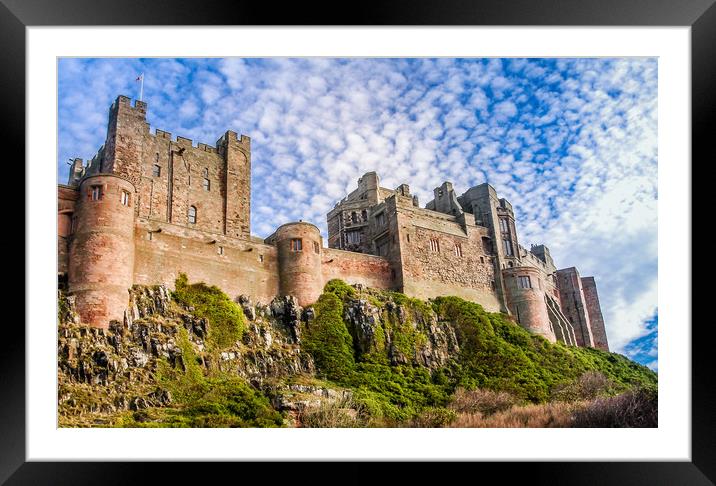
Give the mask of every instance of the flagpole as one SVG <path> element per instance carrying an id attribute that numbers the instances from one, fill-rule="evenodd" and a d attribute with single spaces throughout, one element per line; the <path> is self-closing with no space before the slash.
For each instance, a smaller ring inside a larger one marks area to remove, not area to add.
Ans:
<path id="1" fill-rule="evenodd" d="M 142 73 L 141 76 L 140 91 L 140 95 L 139 100 L 142 101 L 143 99 L 143 87 L 144 77 L 144 73 Z"/>

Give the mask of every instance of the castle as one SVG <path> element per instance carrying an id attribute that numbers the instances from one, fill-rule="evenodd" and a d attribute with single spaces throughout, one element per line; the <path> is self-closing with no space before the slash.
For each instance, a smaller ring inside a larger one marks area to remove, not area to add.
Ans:
<path id="1" fill-rule="evenodd" d="M 251 151 L 249 137 L 228 130 L 212 147 L 158 130 L 151 134 L 146 118 L 147 104 L 121 95 L 110 106 L 106 142 L 85 166 L 81 158 L 73 160 L 67 184 L 58 184 L 58 279 L 74 297 L 82 322 L 98 327 L 108 327 L 111 320 L 124 321 L 128 304 L 128 290 L 134 284 L 165 284 L 171 288 L 179 273 L 187 273 L 189 280 L 216 285 L 233 298 L 243 294 L 265 303 L 280 295 L 294 295 L 302 306 L 316 301 L 326 281 L 337 277 L 351 284 L 394 290 L 422 299 L 451 294 L 479 303 L 487 310 L 508 313 L 523 327 L 552 341 L 609 350 L 594 277 L 580 277 L 576 268 L 557 269 L 546 245 L 524 248 L 519 244 L 512 205 L 487 184 L 476 185 L 459 196 L 448 181 L 434 190 L 434 198 L 422 208 L 406 183 L 394 189 L 381 187 L 378 175 L 369 171 L 358 180 L 358 186 L 327 214 L 328 244 L 325 248 L 318 227 L 306 222 L 284 223 L 266 240 L 250 235 Z"/>

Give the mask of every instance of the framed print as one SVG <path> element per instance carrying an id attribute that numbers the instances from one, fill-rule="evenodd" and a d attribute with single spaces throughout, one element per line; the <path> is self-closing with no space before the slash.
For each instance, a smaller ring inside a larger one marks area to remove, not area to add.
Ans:
<path id="1" fill-rule="evenodd" d="M 259 5 L 148 5 L 137 13 L 127 4 L 2 2 L 3 66 L 5 135 L 25 163 L 27 244 L 26 328 L 6 326 L 16 345 L 3 354 L 2 476 L 9 484 L 122 482 L 123 474 L 159 476 L 140 461 L 480 461 L 497 472 L 503 461 L 517 461 L 539 483 L 713 484 L 714 435 L 707 355 L 708 327 L 691 325 L 691 162 L 713 129 L 715 6 L 698 0 L 671 8 L 660 4 L 571 2 L 534 9 L 528 2 L 420 3 L 391 8 L 363 5 L 354 19 L 332 18 L 316 4 L 272 12 Z M 517 414 L 533 414 L 513 428 Z M 540 423 L 535 406 L 550 416 Z"/>

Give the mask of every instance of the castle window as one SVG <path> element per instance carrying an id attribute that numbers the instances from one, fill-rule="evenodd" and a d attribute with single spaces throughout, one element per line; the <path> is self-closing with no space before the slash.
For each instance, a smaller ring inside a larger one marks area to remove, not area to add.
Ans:
<path id="1" fill-rule="evenodd" d="M 263 255 L 259 255 L 258 259 L 260 260 L 258 261 L 263 263 L 264 259 L 264 256 Z"/>
<path id="2" fill-rule="evenodd" d="M 202 172 L 202 176 L 205 178 L 208 178 L 209 176 L 208 172 L 208 168 L 204 168 Z"/>
<path id="3" fill-rule="evenodd" d="M 130 202 L 130 195 L 128 191 L 121 190 L 121 204 L 125 206 L 129 206 Z"/>
<path id="4" fill-rule="evenodd" d="M 217 248 L 217 252 L 219 255 L 223 255 L 224 253 L 224 247 L 222 246 L 218 246 Z"/>
<path id="5" fill-rule="evenodd" d="M 351 222 L 354 223 L 358 223 L 358 217 L 356 212 L 352 212 L 351 215 Z"/>
<path id="6" fill-rule="evenodd" d="M 504 251 L 507 256 L 513 256 L 513 250 L 511 242 L 509 239 L 503 239 Z"/>
<path id="7" fill-rule="evenodd" d="M 484 257 L 480 256 L 480 263 L 483 264 L 485 263 Z"/>
<path id="8" fill-rule="evenodd" d="M 320 244 L 319 246 L 318 242 L 313 242 L 314 250 L 315 253 L 320 253 Z"/>
<path id="9" fill-rule="evenodd" d="M 91 200 L 96 201 L 102 199 L 102 186 L 100 185 L 93 185 L 95 186 L 91 186 L 90 194 Z"/>
<path id="10" fill-rule="evenodd" d="M 491 280 L 491 286 L 492 290 L 496 290 L 496 284 L 494 280 Z"/>
<path id="11" fill-rule="evenodd" d="M 409 244 L 410 242 L 410 234 L 406 234 L 406 240 Z"/>
<path id="12" fill-rule="evenodd" d="M 359 230 L 355 230 L 357 231 L 347 231 L 346 234 L 346 244 L 349 245 L 355 245 L 360 244 L 361 240 L 361 236 L 362 232 Z"/>
<path id="13" fill-rule="evenodd" d="M 430 250 L 434 252 L 439 252 L 439 241 L 436 239 L 430 239 Z"/>
<path id="14" fill-rule="evenodd" d="M 504 233 L 510 232 L 509 231 L 508 223 L 506 218 L 500 218 L 499 222 L 501 231 Z"/>
<path id="15" fill-rule="evenodd" d="M 291 243 L 290 241 L 291 247 L 291 251 L 298 252 L 302 251 L 302 240 L 300 239 L 291 239 Z"/>
<path id="16" fill-rule="evenodd" d="M 157 164 L 153 165 L 153 176 L 155 177 L 159 177 L 161 174 L 161 166 Z"/>
<path id="17" fill-rule="evenodd" d="M 210 181 L 208 178 L 204 178 L 203 181 L 203 187 L 205 191 L 210 191 Z"/>
<path id="18" fill-rule="evenodd" d="M 457 243 L 459 244 L 455 244 L 454 248 L 454 252 L 455 256 L 461 257 L 463 256 L 462 251 L 461 244 Z"/>
<path id="19" fill-rule="evenodd" d="M 188 210 L 188 220 L 189 224 L 196 224 L 197 218 L 197 210 L 195 206 L 190 206 Z"/>
<path id="20" fill-rule="evenodd" d="M 520 288 L 527 289 L 532 288 L 531 283 L 530 277 L 528 276 L 518 276 L 518 287 Z"/>
<path id="21" fill-rule="evenodd" d="M 381 227 L 385 225 L 386 223 L 385 214 L 386 213 L 382 212 L 377 215 L 376 216 L 376 224 Z"/>
<path id="22" fill-rule="evenodd" d="M 363 222 L 367 221 L 368 217 L 367 212 L 367 210 L 362 210 L 361 214 L 362 220 Z"/>
<path id="23" fill-rule="evenodd" d="M 487 237 L 483 237 L 482 239 L 483 251 L 487 254 L 492 254 L 493 250 L 492 243 L 491 239 Z"/>

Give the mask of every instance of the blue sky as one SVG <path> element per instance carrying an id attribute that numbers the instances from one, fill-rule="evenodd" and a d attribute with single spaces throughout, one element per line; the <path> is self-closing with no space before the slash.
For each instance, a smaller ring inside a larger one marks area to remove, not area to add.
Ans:
<path id="1" fill-rule="evenodd" d="M 301 219 L 317 223 L 326 237 L 325 215 L 339 199 L 352 190 L 361 174 L 376 169 L 385 187 L 408 183 L 423 205 L 432 198 L 432 189 L 448 179 L 460 193 L 473 185 L 488 181 L 516 210 L 518 236 L 522 245 L 546 243 L 559 267 L 577 266 L 582 276 L 595 275 L 611 347 L 657 370 L 657 59 L 343 59 L 306 58 L 302 59 L 60 59 L 58 78 L 59 139 L 58 178 L 65 183 L 70 157 L 91 158 L 105 139 L 108 107 L 118 94 L 139 97 L 138 73 L 145 72 L 144 99 L 147 103 L 150 126 L 212 145 L 228 128 L 252 137 L 252 233 L 265 237 L 283 222 Z"/>

